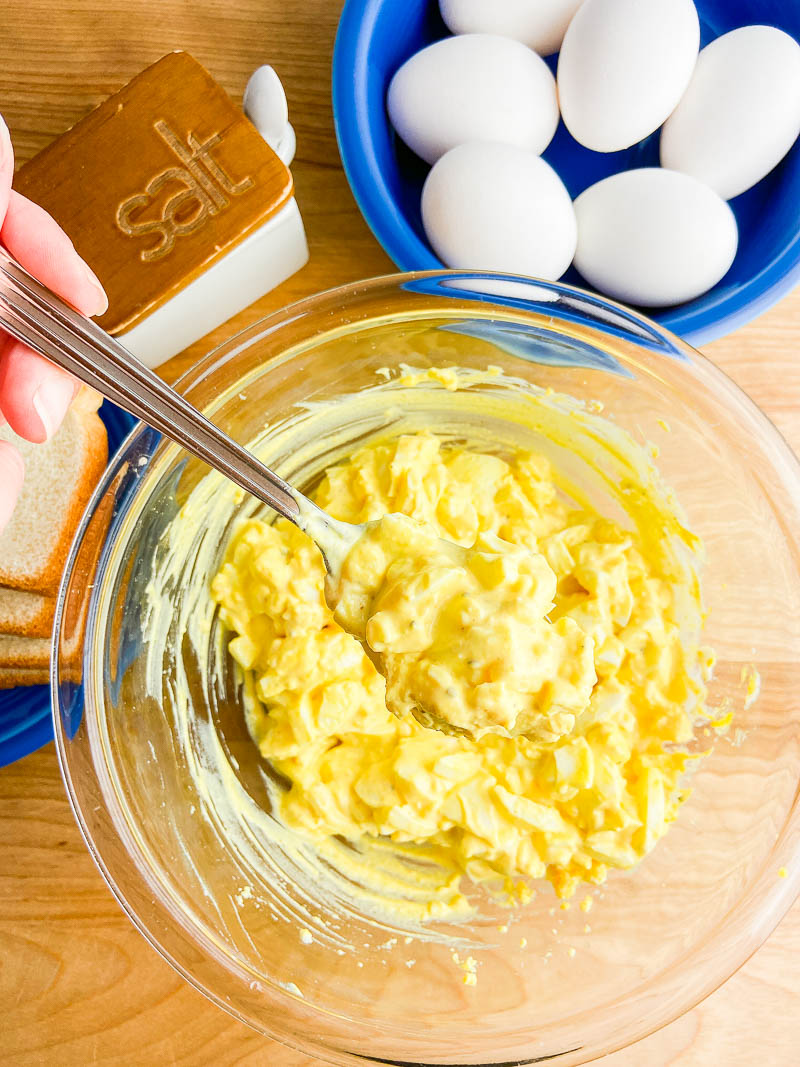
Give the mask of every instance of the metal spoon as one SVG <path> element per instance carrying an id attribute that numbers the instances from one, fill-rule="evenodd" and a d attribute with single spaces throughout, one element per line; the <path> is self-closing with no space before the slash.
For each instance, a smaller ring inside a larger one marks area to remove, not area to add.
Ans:
<path id="1" fill-rule="evenodd" d="M 338 581 L 344 558 L 366 528 L 334 519 L 269 469 L 204 416 L 199 411 L 92 320 L 78 312 L 29 274 L 0 246 L 0 324 L 4 330 L 202 460 L 308 533 L 322 552 L 331 581 Z"/>
<path id="2" fill-rule="evenodd" d="M 7 332 L 158 431 L 256 497 L 308 534 L 320 549 L 327 569 L 326 598 L 335 610 L 334 591 L 339 587 L 344 559 L 371 524 L 352 524 L 333 518 L 253 456 L 248 450 L 234 441 L 97 324 L 74 309 L 26 271 L 0 246 L 0 326 Z M 447 732 L 461 732 L 430 709 L 415 708 L 413 713 L 423 725 Z M 355 634 L 379 672 L 384 674 L 380 656 L 371 649 L 362 634 Z M 458 546 L 442 541 L 452 553 L 463 552 Z"/>

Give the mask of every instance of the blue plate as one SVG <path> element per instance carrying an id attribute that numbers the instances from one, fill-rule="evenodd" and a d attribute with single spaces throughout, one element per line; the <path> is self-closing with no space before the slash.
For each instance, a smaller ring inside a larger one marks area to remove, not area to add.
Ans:
<path id="1" fill-rule="evenodd" d="M 395 137 L 386 113 L 385 99 L 389 81 L 399 66 L 419 49 L 449 33 L 440 18 L 437 0 L 347 0 L 340 21 L 333 58 L 333 107 L 338 141 L 346 174 L 363 215 L 387 253 L 401 270 L 439 270 L 443 266 L 427 243 L 420 217 L 420 191 L 429 168 Z M 800 281 L 800 141 L 781 164 L 761 182 L 731 202 L 739 227 L 739 250 L 729 273 L 711 290 L 694 301 L 648 312 L 652 318 L 696 346 L 728 333 L 763 312 Z M 595 153 L 577 144 L 561 123 L 544 156 L 558 172 L 573 198 L 597 180 L 622 170 L 658 164 L 659 133 L 624 151 L 611 154 Z M 738 26 L 756 23 L 775 25 L 800 40 L 800 3 L 783 0 L 696 0 L 702 31 L 702 44 Z M 578 272 L 571 268 L 562 281 L 586 287 Z M 555 72 L 556 56 L 547 61 Z"/>
<path id="2" fill-rule="evenodd" d="M 0 691 L 0 767 L 7 765 L 38 749 L 53 739 L 50 689 L 48 685 L 39 685 Z M 109 458 L 114 455 L 137 420 L 106 400 L 100 408 L 100 415 L 107 429 Z"/>

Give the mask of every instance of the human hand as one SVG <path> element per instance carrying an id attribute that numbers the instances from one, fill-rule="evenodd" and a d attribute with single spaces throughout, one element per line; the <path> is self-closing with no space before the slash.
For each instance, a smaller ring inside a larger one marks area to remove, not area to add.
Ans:
<path id="1" fill-rule="evenodd" d="M 100 315 L 107 309 L 107 298 L 97 278 L 76 252 L 70 240 L 48 213 L 11 189 L 14 164 L 13 150 L 7 126 L 0 115 L 0 242 L 25 269 L 86 315 Z M 0 424 L 6 422 L 18 435 L 32 442 L 44 442 L 58 429 L 80 384 L 75 379 L 0 330 Z M 23 460 L 19 452 L 10 442 L 0 441 L 0 532 L 10 518 L 24 480 Z"/>

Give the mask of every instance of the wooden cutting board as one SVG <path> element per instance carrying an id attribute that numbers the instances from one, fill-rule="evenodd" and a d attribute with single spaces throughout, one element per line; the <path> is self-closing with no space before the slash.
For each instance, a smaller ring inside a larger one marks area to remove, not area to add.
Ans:
<path id="1" fill-rule="evenodd" d="M 85 848 L 67 804 L 52 746 L 0 772 L 0 1062 L 6 1067 L 57 1064 L 61 1067 L 83 1067 L 87 1064 L 285 1067 L 311 1067 L 316 1061 L 265 1040 L 212 1005 L 180 979 L 132 927 L 104 885 Z M 0 109 L 9 124 L 20 162 L 24 162 L 136 73 L 172 49 L 186 48 L 239 100 L 250 72 L 261 63 L 272 62 L 285 84 L 299 151 L 292 169 L 312 254 L 308 265 L 287 282 L 161 370 L 172 380 L 201 353 L 234 330 L 293 300 L 328 287 L 393 269 L 358 213 L 339 164 L 330 108 L 330 59 L 340 5 L 331 0 L 73 0 L 4 0 L 0 33 Z M 709 1065 L 795 1067 L 800 1061 L 800 906 L 796 905 L 767 943 L 726 985 L 688 1015 L 631 1048 L 598 1062 L 604 1067 L 705 1067 Z M 707 353 L 770 415 L 796 451 L 800 451 L 800 290 L 754 324 L 707 348 Z"/>

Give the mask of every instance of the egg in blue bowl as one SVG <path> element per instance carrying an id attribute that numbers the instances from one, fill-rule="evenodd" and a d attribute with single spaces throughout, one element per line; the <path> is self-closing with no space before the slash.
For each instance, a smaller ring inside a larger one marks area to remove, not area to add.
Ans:
<path id="1" fill-rule="evenodd" d="M 688 90 L 668 125 L 669 135 L 660 126 L 675 103 L 657 119 L 660 128 L 618 150 L 614 150 L 613 122 L 599 121 L 589 107 L 584 117 L 566 93 L 571 87 L 560 77 L 562 118 L 542 153 L 538 171 L 528 161 L 518 189 L 535 190 L 529 202 L 548 203 L 548 215 L 568 228 L 567 212 L 554 194 L 548 173 L 556 173 L 576 207 L 578 221 L 577 257 L 560 280 L 644 308 L 646 314 L 696 347 L 732 331 L 765 311 L 800 282 L 800 143 L 796 143 L 767 174 L 740 193 L 739 188 L 753 178 L 740 172 L 770 163 L 767 145 L 739 162 L 739 173 L 716 175 L 714 145 L 732 133 L 723 128 L 726 96 L 732 100 L 738 91 L 719 57 L 725 50 L 717 46 L 717 84 L 705 89 L 706 112 L 715 114 L 713 129 L 698 127 Z M 347 0 L 341 17 L 333 61 L 333 112 L 343 165 L 358 205 L 380 244 L 401 270 L 439 270 L 444 264 L 425 232 L 421 203 L 432 154 L 420 145 L 416 155 L 397 133 L 387 111 L 387 94 L 395 73 L 423 48 L 450 36 L 437 0 Z M 741 26 L 772 26 L 800 41 L 800 5 L 771 0 L 700 0 L 696 4 L 700 49 Z M 664 61 L 672 43 L 661 31 L 638 39 L 646 41 L 634 58 L 639 67 L 653 71 L 653 106 L 658 109 L 659 61 L 665 66 L 662 80 L 690 76 L 681 72 L 680 48 L 673 59 Z M 784 123 L 800 125 L 800 97 L 791 78 L 771 89 L 778 104 L 750 97 L 750 121 L 761 130 L 774 122 L 778 111 L 787 116 Z M 624 274 L 631 275 L 617 213 L 628 212 L 631 236 L 659 251 L 651 255 L 652 272 L 638 271 L 627 289 Z M 455 218 L 458 206 L 449 188 L 464 189 L 463 175 L 475 173 L 475 161 L 465 151 L 460 170 L 449 186 L 440 179 L 437 209 L 448 205 Z M 682 264 L 670 261 L 669 240 L 681 226 L 695 251 Z M 647 10 L 632 0 L 584 0 L 596 9 Z M 511 236 L 518 244 L 537 231 L 525 230 L 526 204 L 514 187 L 503 195 L 520 196 L 518 233 Z M 641 232 L 634 208 L 667 204 L 663 210 L 651 212 L 652 228 Z M 452 11 L 476 9 L 474 0 L 443 0 L 452 27 Z M 588 130 L 612 126 L 610 139 L 588 148 Z M 525 84 L 510 78 L 512 111 L 518 107 Z M 536 130 L 522 132 L 530 156 L 538 155 Z M 581 55 L 573 40 L 573 68 L 587 69 L 587 54 Z M 554 75 L 560 59 L 558 52 L 545 56 L 544 62 Z M 698 67 L 688 89 L 703 96 Z M 702 287 L 704 273 L 716 281 L 707 291 L 688 297 Z M 728 69 L 736 69 L 734 37 L 728 50 Z M 503 174 L 504 155 L 496 148 L 495 173 Z M 552 277 L 562 268 L 557 255 L 547 263 Z M 636 93 L 629 103 L 634 113 L 645 105 Z M 614 107 L 599 110 L 600 120 L 618 115 Z M 490 7 L 520 10 L 524 5 L 510 3 Z M 700 179 L 714 185 L 720 195 L 701 187 Z M 739 47 L 750 47 L 750 38 L 740 33 Z M 431 214 L 433 178 L 426 191 Z M 627 177 L 602 182 L 622 172 L 637 172 Z M 690 174 L 652 169 L 664 165 Z M 479 232 L 481 220 L 465 218 Z M 473 266 L 491 267 L 487 256 Z M 451 233 L 460 230 L 453 218 L 449 224 Z M 446 249 L 447 230 L 437 247 Z M 674 0 L 674 7 L 687 6 L 686 0 Z M 669 0 L 660 0 L 659 7 L 670 8 Z"/>

